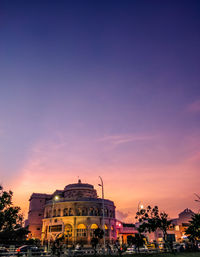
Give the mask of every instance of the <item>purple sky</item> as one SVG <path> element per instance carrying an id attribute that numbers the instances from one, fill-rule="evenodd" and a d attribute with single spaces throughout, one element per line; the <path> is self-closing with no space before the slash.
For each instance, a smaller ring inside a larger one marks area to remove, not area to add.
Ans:
<path id="1" fill-rule="evenodd" d="M 138 1 L 58 1 L 33 0 L 27 1 L 8 1 L 0 1 L 0 176 L 3 187 L 13 189 L 15 196 L 15 202 L 27 210 L 29 196 L 33 192 L 52 192 L 56 189 L 63 189 L 66 184 L 76 182 L 78 176 L 85 182 L 92 183 L 97 187 L 99 174 L 104 178 L 106 197 L 113 199 L 122 218 L 131 221 L 140 200 L 145 204 L 157 204 L 173 216 L 187 207 L 197 211 L 200 207 L 194 201 L 194 193 L 199 193 L 200 173 L 200 2 L 188 0 Z"/>

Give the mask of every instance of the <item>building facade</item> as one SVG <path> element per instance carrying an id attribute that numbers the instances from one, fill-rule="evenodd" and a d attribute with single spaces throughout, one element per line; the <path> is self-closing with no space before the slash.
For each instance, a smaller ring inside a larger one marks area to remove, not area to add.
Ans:
<path id="1" fill-rule="evenodd" d="M 105 235 L 106 241 L 111 242 L 116 240 L 116 229 L 115 210 L 115 206 L 113 202 L 109 200 L 104 200 L 104 223 L 103 220 L 103 199 L 97 197 L 97 193 L 93 186 L 89 184 L 83 183 L 79 179 L 78 183 L 68 185 L 62 190 L 55 191 L 52 195 L 42 194 L 32 194 L 30 201 L 29 218 L 28 216 L 29 229 L 31 232 L 30 237 L 41 239 L 43 243 L 53 241 L 59 237 L 65 238 L 66 243 L 70 245 L 79 242 L 85 244 L 90 244 L 91 240 L 94 236 L 94 230 L 98 228 L 105 229 Z"/>
<path id="2" fill-rule="evenodd" d="M 193 211 L 187 208 L 185 210 L 180 213 L 179 212 L 178 218 L 174 219 L 171 220 L 171 225 L 167 231 L 167 236 L 169 241 L 180 242 L 187 240 L 187 236 L 185 235 L 185 231 L 189 225 L 189 221 L 191 220 L 192 216 L 194 213 Z M 149 233 L 146 234 L 147 237 L 149 242 L 157 241 L 158 242 L 162 242 L 163 240 L 163 235 L 162 231 L 158 229 L 155 232 Z"/>

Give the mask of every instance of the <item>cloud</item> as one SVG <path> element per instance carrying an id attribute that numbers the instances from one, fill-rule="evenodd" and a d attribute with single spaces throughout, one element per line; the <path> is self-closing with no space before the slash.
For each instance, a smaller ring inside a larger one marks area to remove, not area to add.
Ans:
<path id="1" fill-rule="evenodd" d="M 123 220 L 127 218 L 129 215 L 128 213 L 125 213 L 121 211 L 117 210 L 116 213 L 117 217 L 119 220 Z"/>
<path id="2" fill-rule="evenodd" d="M 133 211 L 131 208 L 130 210 L 124 211 L 117 210 L 116 213 L 116 218 L 121 221 L 124 222 L 129 222 L 127 223 L 133 222 L 135 214 L 134 216 Z"/>
<path id="3" fill-rule="evenodd" d="M 123 134 L 119 135 L 111 135 L 105 136 L 97 141 L 105 142 L 109 143 L 113 145 L 118 145 L 131 142 L 142 141 L 151 140 L 156 136 L 148 135 L 140 135 L 126 134 Z"/>
<path id="4" fill-rule="evenodd" d="M 189 104 L 187 110 L 191 112 L 200 112 L 200 100 L 197 100 L 193 102 L 194 103 Z"/>

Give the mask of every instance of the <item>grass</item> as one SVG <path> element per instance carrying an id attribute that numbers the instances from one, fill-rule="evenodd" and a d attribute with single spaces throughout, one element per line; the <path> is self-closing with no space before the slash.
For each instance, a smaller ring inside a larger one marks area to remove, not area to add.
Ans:
<path id="1" fill-rule="evenodd" d="M 183 253 L 173 253 L 175 254 L 169 253 L 160 253 L 148 254 L 144 253 L 138 254 L 132 254 L 122 255 L 122 257 L 200 257 L 200 252 L 185 252 Z M 96 255 L 96 257 L 109 257 L 109 256 L 111 257 L 112 255 Z M 85 254 L 84 257 L 91 257 L 91 255 L 86 256 Z M 120 256 L 118 255 L 114 255 L 115 257 Z"/>
<path id="2" fill-rule="evenodd" d="M 200 257 L 200 252 L 187 252 L 183 253 L 173 253 L 175 254 L 169 253 L 165 253 L 149 254 L 137 254 L 127 255 L 123 255 L 123 257 L 134 257 L 132 256 L 137 257 L 142 256 L 147 257 L 151 257 L 149 256 L 154 257 Z"/>

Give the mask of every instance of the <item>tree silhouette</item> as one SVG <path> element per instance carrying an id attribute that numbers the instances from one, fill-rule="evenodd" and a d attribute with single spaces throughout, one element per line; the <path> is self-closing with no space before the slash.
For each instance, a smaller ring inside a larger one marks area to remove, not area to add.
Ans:
<path id="1" fill-rule="evenodd" d="M 192 216 L 192 220 L 189 223 L 189 225 L 185 232 L 188 236 L 189 240 L 197 246 L 197 244 L 200 239 L 200 214 L 195 214 Z"/>
<path id="2" fill-rule="evenodd" d="M 199 195 L 195 193 L 194 195 L 198 198 L 196 199 L 195 200 L 195 201 L 200 203 L 200 196 Z"/>
<path id="3" fill-rule="evenodd" d="M 135 245 L 136 248 L 139 253 L 140 251 L 140 247 L 144 246 L 145 242 L 145 236 L 140 233 L 139 233 L 135 234 L 135 235 L 132 239 L 132 244 Z"/>
<path id="4" fill-rule="evenodd" d="M 9 242 L 22 241 L 28 233 L 28 230 L 22 227 L 23 216 L 20 213 L 20 207 L 14 206 L 13 205 L 12 200 L 13 192 L 11 191 L 4 191 L 2 186 L 0 186 L 0 243 Z"/>
<path id="5" fill-rule="evenodd" d="M 167 231 L 169 228 L 171 224 L 171 222 L 172 221 L 168 220 L 168 214 L 159 211 L 158 206 L 153 207 L 149 206 L 145 209 L 142 209 L 136 213 L 136 220 L 137 218 L 140 224 L 138 228 L 138 230 L 140 233 L 149 232 L 149 233 L 154 232 L 158 229 L 160 229 L 163 233 L 163 238 L 166 243 L 167 241 Z"/>
<path id="6" fill-rule="evenodd" d="M 96 229 L 95 229 L 93 234 L 94 236 L 91 240 L 92 247 L 96 250 L 97 245 L 98 245 L 99 241 L 99 240 L 103 238 L 104 232 L 102 229 L 98 228 Z M 95 250 L 95 255 L 96 253 L 96 252 Z"/>

